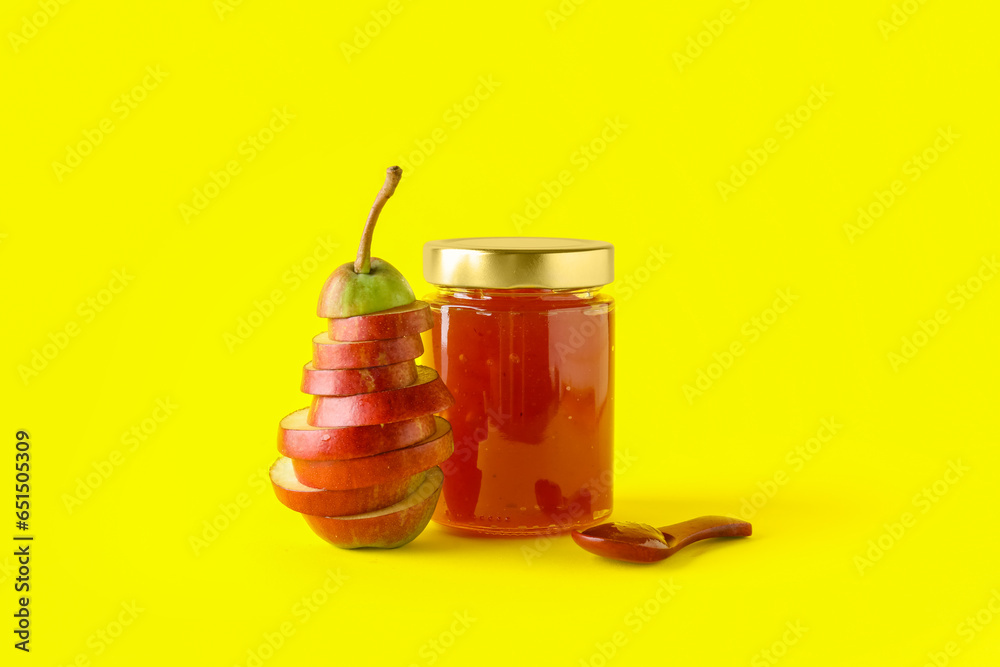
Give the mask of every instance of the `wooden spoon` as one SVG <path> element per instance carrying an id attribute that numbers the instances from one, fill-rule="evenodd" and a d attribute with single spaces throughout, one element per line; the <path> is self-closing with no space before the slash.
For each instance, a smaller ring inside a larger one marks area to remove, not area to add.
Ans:
<path id="1" fill-rule="evenodd" d="M 582 531 L 572 531 L 572 538 L 579 546 L 592 553 L 612 559 L 638 563 L 649 563 L 663 560 L 682 548 L 694 542 L 708 538 L 748 536 L 752 534 L 752 526 L 749 522 L 722 516 L 704 516 L 663 527 L 658 529 L 648 524 L 629 522 L 612 522 L 592 527 Z"/>

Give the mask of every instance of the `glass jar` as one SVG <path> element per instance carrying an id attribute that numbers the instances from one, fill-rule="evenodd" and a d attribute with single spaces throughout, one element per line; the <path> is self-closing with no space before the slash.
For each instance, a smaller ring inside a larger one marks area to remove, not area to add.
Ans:
<path id="1" fill-rule="evenodd" d="M 424 334 L 425 351 L 456 400 L 445 416 L 453 427 L 455 453 L 442 466 L 446 480 L 434 518 L 440 524 L 465 531 L 499 535 L 526 535 L 564 532 L 601 523 L 611 514 L 613 477 L 614 345 L 614 300 L 599 289 L 613 281 L 613 245 L 597 241 L 539 238 L 471 238 L 427 242 L 424 247 L 424 276 L 437 290 L 426 298 L 434 314 L 434 329 Z"/>

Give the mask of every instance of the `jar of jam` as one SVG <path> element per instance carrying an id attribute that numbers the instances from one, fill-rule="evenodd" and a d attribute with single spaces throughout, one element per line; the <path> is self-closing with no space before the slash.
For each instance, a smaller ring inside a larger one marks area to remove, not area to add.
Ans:
<path id="1" fill-rule="evenodd" d="M 614 300 L 599 290 L 613 281 L 613 245 L 600 241 L 548 238 L 470 238 L 430 241 L 424 245 L 424 279 L 437 288 L 427 299 L 434 316 L 434 329 L 424 334 L 425 351 L 456 400 L 445 416 L 452 425 L 455 447 L 453 455 L 442 466 L 446 480 L 434 518 L 440 524 L 464 531 L 500 535 L 526 535 L 564 532 L 601 523 L 611 514 L 613 475 L 614 350 Z"/>

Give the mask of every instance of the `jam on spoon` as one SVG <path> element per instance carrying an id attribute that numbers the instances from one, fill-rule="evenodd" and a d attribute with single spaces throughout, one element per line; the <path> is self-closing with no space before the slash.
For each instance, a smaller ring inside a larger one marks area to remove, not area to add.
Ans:
<path id="1" fill-rule="evenodd" d="M 663 560 L 682 548 L 694 542 L 708 538 L 748 536 L 752 534 L 752 525 L 747 522 L 723 516 L 704 516 L 663 527 L 658 529 L 648 524 L 629 522 L 611 522 L 592 527 L 583 531 L 572 531 L 572 538 L 579 546 L 592 553 L 612 559 L 638 563 L 649 563 Z"/>

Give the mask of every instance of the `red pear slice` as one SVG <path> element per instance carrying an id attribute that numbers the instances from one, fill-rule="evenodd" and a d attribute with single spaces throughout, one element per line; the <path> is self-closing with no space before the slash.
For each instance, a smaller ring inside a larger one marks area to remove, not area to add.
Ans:
<path id="1" fill-rule="evenodd" d="M 334 427 L 372 425 L 411 419 L 425 414 L 441 412 L 452 405 L 454 401 L 449 391 L 434 369 L 418 365 L 416 382 L 403 388 L 345 396 L 314 396 L 307 420 L 311 426 Z"/>
<path id="2" fill-rule="evenodd" d="M 311 461 L 292 459 L 294 473 L 299 482 L 309 487 L 336 490 L 363 488 L 383 484 L 402 477 L 408 477 L 438 465 L 447 459 L 453 451 L 453 441 L 450 423 L 436 416 L 436 431 L 432 436 L 417 444 L 368 457 L 339 460 Z"/>
<path id="3" fill-rule="evenodd" d="M 337 547 L 348 549 L 364 547 L 395 548 L 407 544 L 423 531 L 435 509 L 443 481 L 443 474 L 439 467 L 427 471 L 425 480 L 417 490 L 399 502 L 381 509 L 355 515 L 326 517 L 303 515 L 306 521 L 317 535 Z"/>
<path id="4" fill-rule="evenodd" d="M 379 509 L 398 502 L 414 492 L 424 480 L 426 472 L 422 471 L 414 475 L 397 478 L 382 484 L 361 488 L 346 490 L 329 490 L 315 489 L 301 484 L 295 477 L 291 459 L 282 456 L 270 467 L 270 477 L 275 494 L 280 502 L 290 509 L 306 514 L 325 516 L 336 516 L 361 513 Z"/>
<path id="5" fill-rule="evenodd" d="M 335 395 L 340 396 L 376 392 L 405 387 L 416 381 L 417 377 L 416 363 L 410 360 L 391 365 L 354 369 L 318 369 L 313 366 L 312 362 L 305 364 L 300 391 L 313 395 Z"/>
<path id="6" fill-rule="evenodd" d="M 417 300 L 410 304 L 363 315 L 344 318 L 329 319 L 328 330 L 329 337 L 336 341 L 360 341 L 383 340 L 418 334 L 432 328 L 432 314 L 427 303 Z"/>
<path id="7" fill-rule="evenodd" d="M 329 460 L 370 456 L 418 443 L 433 434 L 437 428 L 433 414 L 426 414 L 409 420 L 365 426 L 337 428 L 323 428 L 310 426 L 307 421 L 308 408 L 303 408 L 286 416 L 280 421 L 278 437 L 278 450 L 283 456 L 306 460 Z"/>
<path id="8" fill-rule="evenodd" d="M 313 338 L 313 366 L 318 369 L 368 368 L 375 366 L 384 366 L 410 360 L 415 360 L 423 354 L 423 346 L 421 338 L 418 334 L 383 340 L 344 342 L 332 340 L 326 331 Z"/>

